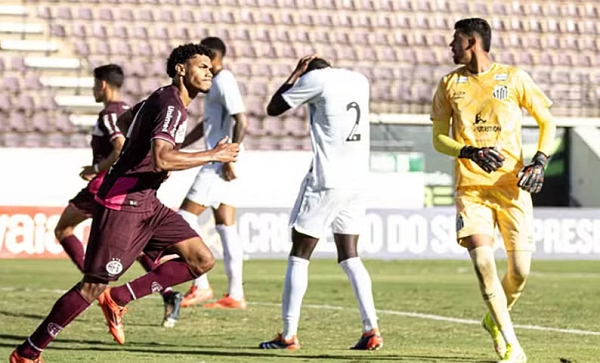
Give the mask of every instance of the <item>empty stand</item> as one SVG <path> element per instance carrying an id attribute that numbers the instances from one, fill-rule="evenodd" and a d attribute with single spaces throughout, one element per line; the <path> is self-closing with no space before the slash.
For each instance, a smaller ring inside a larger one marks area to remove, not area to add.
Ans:
<path id="1" fill-rule="evenodd" d="M 7 121 L 0 129 L 0 146 L 15 146 L 86 147 L 90 122 L 100 107 L 91 100 L 91 68 L 112 61 L 123 66 L 128 77 L 122 91 L 125 100 L 134 104 L 168 81 L 165 72 L 165 61 L 174 46 L 212 35 L 221 36 L 229 46 L 227 64 L 236 76 L 245 98 L 251 122 L 247 142 L 250 148 L 275 149 L 307 149 L 310 145 L 305 109 L 279 118 L 265 117 L 265 107 L 271 95 L 290 72 L 300 56 L 317 51 L 337 65 L 362 71 L 372 82 L 372 113 L 429 112 L 432 93 L 440 77 L 453 68 L 449 46 L 454 22 L 467 14 L 488 18 L 494 30 L 492 56 L 496 61 L 520 66 L 527 71 L 555 101 L 554 113 L 558 115 L 599 116 L 600 44 L 598 20 L 600 3 L 593 1 L 516 1 L 512 2 L 447 0 L 189 0 L 72 0 L 68 1 L 24 0 L 0 6 L 0 69 L 3 92 L 0 96 L 0 111 Z M 200 98 L 189 107 L 190 120 L 193 125 L 201 118 L 203 105 Z"/>

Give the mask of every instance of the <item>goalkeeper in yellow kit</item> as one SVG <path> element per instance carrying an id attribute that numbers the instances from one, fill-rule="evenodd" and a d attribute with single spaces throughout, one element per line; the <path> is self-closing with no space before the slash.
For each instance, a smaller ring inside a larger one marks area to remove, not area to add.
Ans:
<path id="1" fill-rule="evenodd" d="M 481 323 L 492 337 L 496 351 L 504 363 L 524 363 L 527 358 L 516 337 L 509 312 L 522 292 L 530 267 L 532 253 L 535 248 L 532 238 L 532 202 L 530 194 L 539 192 L 542 187 L 545 167 L 552 147 L 555 130 L 549 108 L 553 104 L 527 74 L 516 67 L 495 63 L 489 57 L 491 29 L 486 20 L 475 18 L 459 20 L 455 25 L 455 31 L 451 45 L 454 63 L 462 66 L 442 78 L 434 96 L 431 114 L 433 125 L 433 144 L 437 151 L 457 158 L 455 172 L 458 242 L 469 251 L 484 300 L 489 310 Z M 521 135 L 522 113 L 521 108 L 525 108 L 537 121 L 540 131 L 537 152 L 529 164 L 523 164 Z M 508 258 L 507 273 L 501 281 L 498 277 L 493 252 L 495 229 L 497 224 L 502 235 Z"/>

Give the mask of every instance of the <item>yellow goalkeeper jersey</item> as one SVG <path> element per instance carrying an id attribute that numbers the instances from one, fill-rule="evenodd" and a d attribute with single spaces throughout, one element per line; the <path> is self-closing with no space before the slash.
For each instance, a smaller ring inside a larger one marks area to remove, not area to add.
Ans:
<path id="1" fill-rule="evenodd" d="M 495 172 L 488 174 L 471 160 L 457 158 L 455 166 L 455 183 L 457 188 L 465 186 L 517 185 L 517 175 L 523 166 L 521 132 L 522 118 L 522 107 L 534 115 L 537 108 L 549 108 L 553 103 L 534 82 L 527 73 L 515 67 L 494 63 L 488 71 L 478 74 L 472 74 L 464 66 L 457 69 L 442 78 L 433 99 L 431 118 L 433 122 L 451 123 L 452 138 L 461 144 L 477 147 L 498 147 L 506 159 L 502 168 Z"/>

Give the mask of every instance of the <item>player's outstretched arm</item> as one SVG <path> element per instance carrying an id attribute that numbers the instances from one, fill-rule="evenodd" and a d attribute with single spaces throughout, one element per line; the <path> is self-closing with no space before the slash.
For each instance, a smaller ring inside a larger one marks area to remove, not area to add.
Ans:
<path id="1" fill-rule="evenodd" d="M 181 148 L 185 148 L 194 143 L 198 140 L 204 136 L 204 130 L 203 121 L 202 121 L 196 125 L 186 136 L 182 144 Z"/>
<path id="2" fill-rule="evenodd" d="M 267 114 L 270 116 L 279 116 L 291 108 L 292 108 L 285 100 L 282 95 L 292 87 L 305 72 L 310 62 L 319 56 L 312 54 L 304 57 L 300 59 L 295 69 L 285 82 L 276 92 L 272 97 L 267 107 Z"/>
<path id="3" fill-rule="evenodd" d="M 239 145 L 235 143 L 226 143 L 228 137 L 224 137 L 213 149 L 200 152 L 189 153 L 181 152 L 175 149 L 173 144 L 165 140 L 155 138 L 152 142 L 152 159 L 153 165 L 156 171 L 169 171 L 184 170 L 203 165 L 212 162 L 222 162 L 224 163 L 236 161 L 239 150 Z"/>

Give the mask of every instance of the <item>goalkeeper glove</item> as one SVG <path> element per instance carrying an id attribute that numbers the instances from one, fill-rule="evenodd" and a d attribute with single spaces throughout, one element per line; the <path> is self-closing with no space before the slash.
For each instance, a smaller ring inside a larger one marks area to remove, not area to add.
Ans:
<path id="1" fill-rule="evenodd" d="M 543 185 L 544 179 L 544 169 L 546 164 L 548 160 L 548 156 L 538 150 L 534 156 L 531 163 L 527 165 L 521 170 L 517 176 L 519 179 L 518 186 L 524 190 L 530 193 L 537 193 L 541 191 Z"/>
<path id="2" fill-rule="evenodd" d="M 470 146 L 465 146 L 460 150 L 459 158 L 465 158 L 471 160 L 481 167 L 485 172 L 490 173 L 497 170 L 502 166 L 505 159 L 495 148 L 487 147 L 481 148 L 477 148 Z"/>

